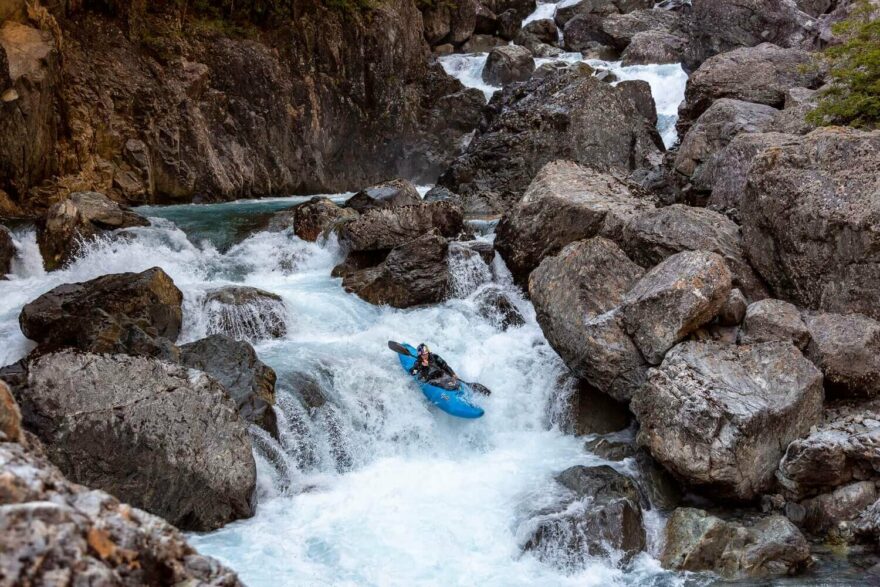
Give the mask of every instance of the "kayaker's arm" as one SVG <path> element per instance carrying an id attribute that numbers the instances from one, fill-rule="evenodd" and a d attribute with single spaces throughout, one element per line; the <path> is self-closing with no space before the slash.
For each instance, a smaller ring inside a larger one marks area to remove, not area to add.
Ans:
<path id="1" fill-rule="evenodd" d="M 435 355 L 433 358 L 437 367 L 438 367 L 456 380 L 459 379 L 457 375 L 447 363 L 439 356 Z"/>

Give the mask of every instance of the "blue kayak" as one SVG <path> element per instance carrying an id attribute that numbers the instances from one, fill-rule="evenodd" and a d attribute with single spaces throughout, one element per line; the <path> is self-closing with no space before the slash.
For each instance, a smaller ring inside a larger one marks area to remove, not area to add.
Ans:
<path id="1" fill-rule="evenodd" d="M 459 381 L 457 388 L 451 390 L 433 385 L 429 382 L 423 382 L 416 376 L 412 376 L 420 386 L 425 397 L 433 404 L 450 415 L 462 418 L 474 419 L 483 416 L 485 410 L 469 402 L 473 396 L 473 391 L 467 383 Z M 398 354 L 401 365 L 408 375 L 415 364 L 417 350 L 409 344 L 402 344 L 413 356 Z"/>

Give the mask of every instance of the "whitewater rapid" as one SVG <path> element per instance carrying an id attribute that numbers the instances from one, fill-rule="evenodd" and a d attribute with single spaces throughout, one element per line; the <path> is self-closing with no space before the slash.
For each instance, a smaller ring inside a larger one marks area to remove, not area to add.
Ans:
<path id="1" fill-rule="evenodd" d="M 17 316 L 23 304 L 61 283 L 87 280 L 102 274 L 162 267 L 184 293 L 184 342 L 205 336 L 208 319 L 203 303 L 207 291 L 228 284 L 252 285 L 280 295 L 286 307 L 287 337 L 254 344 L 261 359 L 276 370 L 280 444 L 254 429 L 258 474 L 257 515 L 209 534 L 190 536 L 194 546 L 234 567 L 251 586 L 300 585 L 571 585 L 680 584 L 681 578 L 662 571 L 651 554 L 643 554 L 624 569 L 602 556 L 574 566 L 564 552 L 548 563 L 520 549 L 529 535 L 531 514 L 557 496 L 552 476 L 571 465 L 604 463 L 584 449 L 584 439 L 563 434 L 559 426 L 565 400 L 564 367 L 541 334 L 531 305 L 513 285 L 500 257 L 490 267 L 479 261 L 455 265 L 455 298 L 435 306 L 404 310 L 373 306 L 344 291 L 330 272 L 341 256 L 336 242 L 306 243 L 288 233 L 258 232 L 243 238 L 242 231 L 269 212 L 303 201 L 302 197 L 247 202 L 140 209 L 153 224 L 93 243 L 68 269 L 46 274 L 41 268 L 32 229 L 14 233 L 23 253 L 9 281 L 0 282 L 0 334 L 4 342 L 0 364 L 18 360 L 31 346 L 17 330 Z M 487 415 L 478 421 L 456 420 L 428 405 L 386 346 L 387 339 L 428 343 L 468 380 L 480 381 L 494 391 L 482 402 Z M 506 330 L 479 314 L 475 298 L 485 287 L 501 287 L 524 316 L 526 325 Z M 304 375 L 319 381 L 327 403 L 309 408 L 294 391 L 294 383 Z M 656 555 L 661 518 L 648 512 L 650 552 Z M 631 472 L 631 463 L 606 463 Z"/>

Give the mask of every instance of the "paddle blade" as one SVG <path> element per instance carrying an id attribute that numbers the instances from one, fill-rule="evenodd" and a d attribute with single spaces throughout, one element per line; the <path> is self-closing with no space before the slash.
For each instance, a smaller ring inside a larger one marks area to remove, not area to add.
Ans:
<path id="1" fill-rule="evenodd" d="M 483 385 L 475 382 L 468 383 L 474 391 L 481 394 L 486 395 L 486 396 L 491 395 L 491 391 Z"/>
<path id="2" fill-rule="evenodd" d="M 414 356 L 408 349 L 399 343 L 392 341 L 388 341 L 388 348 L 393 351 L 407 356 Z"/>

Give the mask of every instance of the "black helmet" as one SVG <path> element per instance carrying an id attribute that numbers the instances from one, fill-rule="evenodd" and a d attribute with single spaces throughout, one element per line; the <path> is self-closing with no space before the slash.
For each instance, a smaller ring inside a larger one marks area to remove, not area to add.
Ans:
<path id="1" fill-rule="evenodd" d="M 424 351 L 424 353 L 428 353 L 430 352 L 429 348 L 426 344 L 422 343 L 417 347 L 417 352 L 420 356 Z"/>

